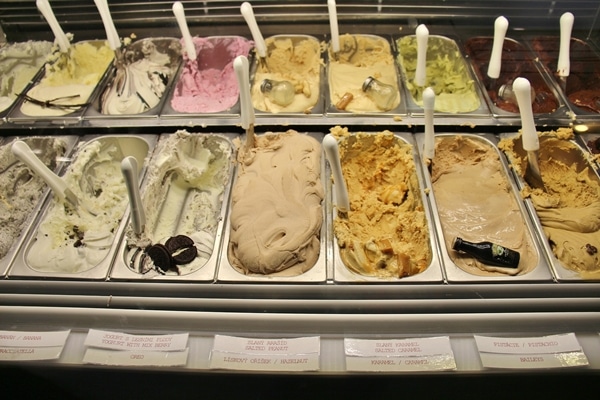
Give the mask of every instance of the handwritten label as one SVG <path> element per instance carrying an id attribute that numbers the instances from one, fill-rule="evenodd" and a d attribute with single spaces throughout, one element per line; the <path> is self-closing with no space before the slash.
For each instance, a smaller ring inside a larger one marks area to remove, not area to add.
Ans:
<path id="1" fill-rule="evenodd" d="M 351 371 L 420 371 L 443 370 L 456 370 L 456 365 L 448 337 L 432 337 L 428 338 L 394 339 L 390 340 L 368 340 L 348 338 L 344 340 L 344 347 L 346 358 L 346 368 Z"/>
<path id="2" fill-rule="evenodd" d="M 89 347 L 93 347 L 116 350 L 145 351 L 180 351 L 186 349 L 189 333 L 178 334 L 156 335 L 133 335 L 124 333 L 90 329 L 84 344 Z"/>
<path id="3" fill-rule="evenodd" d="M 274 371 L 313 371 L 319 369 L 320 349 L 320 337 L 286 338 L 244 338 L 220 335 L 216 335 L 211 353 L 210 368 L 245 370 Z"/>
<path id="4" fill-rule="evenodd" d="M 21 331 L 0 331 L 0 360 L 9 360 L 13 361 L 24 360 L 44 360 L 59 359 L 69 334 L 70 330 L 64 331 L 41 332 Z"/>
<path id="5" fill-rule="evenodd" d="M 556 368 L 580 366 L 588 365 L 588 361 L 573 332 L 566 334 L 537 337 L 514 338 L 474 336 L 483 366 L 490 368 L 517 368 L 521 369 L 540 368 Z"/>
<path id="6" fill-rule="evenodd" d="M 186 365 L 189 351 L 187 348 L 182 351 L 118 351 L 94 348 L 88 348 L 84 354 L 83 363 L 116 366 L 179 366 Z"/>

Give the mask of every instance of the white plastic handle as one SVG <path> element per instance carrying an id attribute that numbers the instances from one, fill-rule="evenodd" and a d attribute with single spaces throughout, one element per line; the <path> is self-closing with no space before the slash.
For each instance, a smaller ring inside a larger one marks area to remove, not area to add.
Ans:
<path id="1" fill-rule="evenodd" d="M 494 36 L 492 48 L 487 74 L 489 78 L 495 79 L 499 78 L 501 70 L 502 54 L 503 46 L 506 33 L 509 25 L 508 20 L 503 16 L 499 16 L 501 17 L 496 18 L 494 26 Z"/>
<path id="2" fill-rule="evenodd" d="M 263 37 L 260 31 L 255 18 L 251 4 L 248 2 L 244 2 L 241 6 L 241 13 L 245 20 L 251 32 L 255 45 L 257 53 L 260 58 L 266 58 L 266 45 Z"/>
<path id="3" fill-rule="evenodd" d="M 343 175 L 341 165 L 338 146 L 337 139 L 330 134 L 324 136 L 322 143 L 326 156 L 332 170 L 334 181 L 334 185 L 336 205 L 339 212 L 346 213 L 350 210 L 348 191 Z"/>
<path id="4" fill-rule="evenodd" d="M 249 76 L 249 66 L 248 59 L 244 56 L 238 56 L 234 61 L 234 69 L 239 86 L 241 109 L 241 127 L 247 130 L 250 126 L 254 124 L 254 111 L 251 99 Z"/>
<path id="5" fill-rule="evenodd" d="M 48 23 L 54 35 L 59 46 L 61 52 L 67 52 L 70 46 L 70 42 L 62 29 L 59 24 L 48 1 L 49 0 L 36 0 L 36 5 L 38 9 L 42 14 Z"/>
<path id="6" fill-rule="evenodd" d="M 65 200 L 65 192 L 68 188 L 66 182 L 49 169 L 35 154 L 25 142 L 21 141 L 17 141 L 11 146 L 12 153 L 30 168 L 45 181 L 59 199 L 63 201 Z"/>
<path id="7" fill-rule="evenodd" d="M 514 80 L 513 85 L 513 91 L 516 97 L 520 112 L 522 123 L 522 127 L 523 149 L 527 151 L 535 151 L 539 150 L 539 140 L 534 121 L 531 103 L 531 91 L 530 82 L 525 78 L 519 77 Z"/>
<path id="8" fill-rule="evenodd" d="M 130 202 L 131 216 L 133 230 L 136 235 L 140 235 L 144 231 L 145 225 L 145 216 L 139 188 L 139 173 L 137 160 L 132 156 L 128 156 L 121 161 L 121 169 L 126 186 Z"/>
<path id="9" fill-rule="evenodd" d="M 113 21 L 108 5 L 107 0 L 94 0 L 94 1 L 99 12 L 104 25 L 107 37 L 108 42 L 111 49 L 115 50 L 119 49 L 121 45 L 120 40 Z"/>
<path id="10" fill-rule="evenodd" d="M 429 32 L 427 28 L 424 24 L 420 24 L 416 29 L 417 49 L 417 62 L 415 76 L 415 84 L 419 86 L 424 86 L 426 81 L 426 66 L 427 44 L 428 40 Z"/>
<path id="11" fill-rule="evenodd" d="M 184 8 L 181 2 L 177 1 L 172 5 L 172 10 L 175 16 L 184 41 L 184 44 L 188 57 L 191 61 L 195 61 L 197 57 L 196 49 L 191 36 L 186 20 Z"/>
<path id="12" fill-rule="evenodd" d="M 339 29 L 337 15 L 336 4 L 335 0 L 328 0 L 327 3 L 329 16 L 331 36 L 331 42 L 332 50 L 334 54 L 339 52 L 340 50 L 339 33 Z"/>
<path id="13" fill-rule="evenodd" d="M 560 17 L 560 41 L 559 54 L 557 66 L 557 72 L 560 77 L 568 77 L 570 73 L 570 44 L 572 29 L 574 22 L 574 17 L 572 13 L 566 12 Z"/>
<path id="14" fill-rule="evenodd" d="M 433 160 L 434 156 L 435 141 L 434 136 L 434 116 L 435 96 L 435 92 L 431 87 L 427 87 L 423 93 L 423 97 L 424 113 L 425 123 L 424 142 L 423 155 L 425 159 Z"/>

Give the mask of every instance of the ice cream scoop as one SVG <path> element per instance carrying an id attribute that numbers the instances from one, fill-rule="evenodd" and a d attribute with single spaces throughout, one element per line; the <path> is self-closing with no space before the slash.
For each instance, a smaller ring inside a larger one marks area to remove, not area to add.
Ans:
<path id="1" fill-rule="evenodd" d="M 172 9 L 177 21 L 180 30 L 183 38 L 186 52 L 190 61 L 195 61 L 197 57 L 196 49 L 194 44 L 186 21 L 184 8 L 181 2 L 178 1 L 173 4 Z"/>
<path id="2" fill-rule="evenodd" d="M 347 187 L 343 176 L 337 140 L 334 136 L 328 134 L 324 136 L 322 143 L 325 153 L 333 174 L 336 206 L 339 214 L 346 216 L 350 209 L 349 199 Z"/>
<path id="3" fill-rule="evenodd" d="M 138 236 L 143 233 L 145 226 L 145 214 L 139 188 L 138 169 L 138 165 L 135 157 L 129 156 L 122 160 L 121 165 L 121 169 L 127 189 L 129 200 L 130 200 L 131 216 L 133 231 Z"/>
<path id="4" fill-rule="evenodd" d="M 253 12 L 252 5 L 248 2 L 243 2 L 240 8 L 242 14 L 251 32 L 253 39 L 255 43 L 256 51 L 260 61 L 263 67 L 267 68 L 266 58 L 267 54 L 267 50 L 265 41 L 262 35 L 258 26 Z"/>
<path id="5" fill-rule="evenodd" d="M 105 28 L 108 43 L 112 50 L 116 51 L 120 48 L 121 44 L 120 40 L 113 21 L 108 5 L 107 0 L 94 0 L 94 1 L 99 12 Z"/>
<path id="6" fill-rule="evenodd" d="M 435 102 L 435 92 L 431 87 L 427 87 L 423 93 L 424 117 L 425 121 L 424 134 L 423 157 L 429 171 L 431 172 L 435 150 L 434 123 L 433 117 Z"/>
<path id="7" fill-rule="evenodd" d="M 331 37 L 331 43 L 333 55 L 337 59 L 340 48 L 340 43 L 338 22 L 337 15 L 336 4 L 335 0 L 328 0 L 327 2 L 330 25 Z"/>
<path id="8" fill-rule="evenodd" d="M 249 68 L 248 59 L 244 56 L 238 56 L 234 61 L 234 68 L 240 89 L 241 119 L 241 125 L 246 131 L 246 150 L 254 146 L 255 139 L 254 134 L 254 128 L 255 116 L 251 98 L 249 78 Z"/>
<path id="9" fill-rule="evenodd" d="M 560 17 L 560 43 L 558 60 L 557 65 L 557 74 L 559 78 L 559 82 L 562 90 L 566 93 L 566 79 L 570 73 L 570 50 L 571 34 L 574 21 L 573 13 L 567 12 Z"/>
<path id="10" fill-rule="evenodd" d="M 427 27 L 423 23 L 417 27 L 416 31 L 417 47 L 417 62 L 414 81 L 417 86 L 424 86 L 426 81 L 426 65 L 427 45 L 429 34 Z"/>
<path id="11" fill-rule="evenodd" d="M 505 17 L 501 16 L 495 20 L 494 29 L 494 36 L 491 54 L 490 55 L 490 59 L 488 67 L 487 75 L 490 79 L 494 80 L 499 78 L 501 69 L 502 59 L 502 52 L 504 40 L 508 26 L 508 21 Z M 487 88 L 491 87 L 491 82 Z"/>
<path id="12" fill-rule="evenodd" d="M 38 9 L 42 14 L 47 21 L 54 35 L 59 46 L 61 52 L 66 52 L 70 46 L 69 40 L 58 22 L 48 1 L 49 0 L 36 0 L 36 5 Z"/>
<path id="13" fill-rule="evenodd" d="M 525 179 L 532 187 L 544 189 L 544 185 L 540 171 L 538 158 L 539 144 L 539 140 L 535 126 L 531 104 L 530 93 L 530 82 L 525 78 L 518 77 L 513 84 L 513 89 L 518 102 L 522 123 L 522 133 L 523 149 L 527 151 L 527 168 L 525 174 Z"/>

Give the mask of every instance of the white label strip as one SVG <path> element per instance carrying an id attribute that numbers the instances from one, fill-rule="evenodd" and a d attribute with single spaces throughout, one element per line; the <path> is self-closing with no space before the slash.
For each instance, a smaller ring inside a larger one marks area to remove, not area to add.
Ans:
<path id="1" fill-rule="evenodd" d="M 525 369 L 535 369 L 575 367 L 588 365 L 588 360 L 583 352 L 571 352 L 567 353 L 547 354 L 528 354 L 524 355 L 491 353 L 479 353 L 483 366 L 487 368 Z"/>
<path id="2" fill-rule="evenodd" d="M 456 364 L 453 354 L 446 354 L 424 357 L 352 357 L 350 356 L 346 357 L 346 370 L 351 371 L 403 371 L 408 372 L 429 371 L 456 370 Z"/>
<path id="3" fill-rule="evenodd" d="M 222 335 L 215 335 L 213 346 L 213 351 L 229 352 L 233 353 L 244 354 L 277 355 L 294 355 L 303 354 L 320 353 L 320 337 L 312 337 L 265 339 L 235 337 Z"/>
<path id="4" fill-rule="evenodd" d="M 182 366 L 186 365 L 189 351 L 187 348 L 182 351 L 118 351 L 94 348 L 88 348 L 85 353 L 83 359 L 84 363 L 92 364 L 118 366 Z"/>
<path id="5" fill-rule="evenodd" d="M 264 355 L 226 352 L 218 350 L 211 351 L 210 368 L 219 369 L 262 371 L 315 371 L 319 369 L 319 353 L 288 355 Z"/>
<path id="6" fill-rule="evenodd" d="M 5 361 L 21 361 L 44 360 L 51 360 L 59 358 L 64 346 L 47 346 L 45 347 L 0 347 L 0 360 Z"/>
<path id="7" fill-rule="evenodd" d="M 180 351 L 186 349 L 189 335 L 188 333 L 180 334 L 154 335 L 133 335 L 124 333 L 90 329 L 84 343 L 87 347 L 95 347 L 107 349 L 118 350 L 149 351 Z"/>
<path id="8" fill-rule="evenodd" d="M 0 331 L 0 346 L 5 347 L 25 347 L 29 348 L 38 347 L 51 347 L 64 346 L 64 345 L 69 334 L 70 330 L 64 331 L 53 331 L 49 332 L 27 331 Z"/>
<path id="9" fill-rule="evenodd" d="M 479 352 L 486 353 L 513 354 L 546 354 L 572 352 L 580 352 L 582 349 L 573 332 L 567 334 L 553 335 L 537 337 L 512 338 L 502 337 L 498 337 L 474 336 Z"/>
<path id="10" fill-rule="evenodd" d="M 417 338 L 403 339 L 381 340 L 372 340 L 354 339 L 348 338 L 344 339 L 344 348 L 346 356 L 365 357 L 399 357 L 418 356 L 422 357 L 446 354 L 453 354 L 451 349 L 449 337 L 433 337 L 429 338 Z"/>

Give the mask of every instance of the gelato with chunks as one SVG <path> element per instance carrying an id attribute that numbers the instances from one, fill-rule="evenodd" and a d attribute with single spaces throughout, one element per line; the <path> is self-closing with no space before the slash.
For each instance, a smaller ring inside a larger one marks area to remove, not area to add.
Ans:
<path id="1" fill-rule="evenodd" d="M 11 149 L 15 139 L 0 147 L 0 259 L 5 257 L 25 227 L 26 222 L 30 220 L 33 212 L 45 191 L 46 185 L 43 179 L 33 172 L 12 153 Z M 65 154 L 66 144 L 62 139 L 47 137 L 26 137 L 19 139 L 26 143 L 43 163 L 51 170 L 55 170 L 58 163 L 57 159 Z"/>
<path id="2" fill-rule="evenodd" d="M 110 115 L 137 114 L 153 109 L 159 104 L 166 90 L 168 84 L 175 73 L 179 64 L 181 55 L 181 46 L 178 40 L 173 38 L 144 38 L 125 47 L 117 62 L 117 66 L 115 78 L 102 94 L 101 103 L 101 113 Z"/>
<path id="3" fill-rule="evenodd" d="M 247 150 L 243 144 L 239 149 L 237 178 L 232 191 L 228 253 L 229 263 L 243 274 L 268 274 L 285 271 L 288 276 L 296 276 L 312 268 L 318 259 L 320 250 L 320 236 L 323 218 L 321 203 L 324 195 L 320 176 L 321 166 L 321 147 L 319 142 L 310 136 L 291 130 L 285 132 L 260 135 L 255 138 L 255 145 Z"/>
<path id="4" fill-rule="evenodd" d="M 332 105 L 338 104 L 343 97 L 351 94 L 352 100 L 345 106 L 344 110 L 357 113 L 364 112 L 377 112 L 388 111 L 400 105 L 400 95 L 398 89 L 398 82 L 395 61 L 392 55 L 389 42 L 383 38 L 376 36 L 346 34 L 340 37 L 340 52 L 335 56 L 330 48 L 328 71 L 330 98 Z M 362 90 L 363 84 L 368 77 L 372 77 L 383 83 L 391 86 L 395 92 L 394 98 L 385 109 L 381 109 L 368 94 Z"/>
<path id="5" fill-rule="evenodd" d="M 192 62 L 185 52 L 183 56 L 184 62 L 180 76 L 171 99 L 171 106 L 176 111 L 186 113 L 207 113 L 227 111 L 237 103 L 239 95 L 239 89 L 233 66 L 233 62 L 238 55 L 248 56 L 253 43 L 241 37 L 233 36 L 202 38 L 194 37 L 193 41 L 198 57 Z"/>
<path id="6" fill-rule="evenodd" d="M 600 181 L 594 170 L 580 148 L 572 142 L 573 132 L 570 128 L 561 128 L 555 131 L 540 132 L 539 166 L 546 190 L 535 189 L 526 184 L 522 191 L 522 196 L 531 199 L 547 240 L 555 256 L 565 268 L 578 273 L 583 277 L 600 277 L 600 213 Z M 500 143 L 500 147 L 507 155 L 517 174 L 523 177 L 526 170 L 527 157 L 522 148 L 521 137 L 503 139 Z"/>
<path id="7" fill-rule="evenodd" d="M 139 238 L 130 228 L 127 233 L 128 256 L 127 265 L 136 272 L 153 276 L 157 273 L 186 275 L 200 269 L 211 256 L 215 247 L 215 239 L 220 218 L 224 194 L 231 166 L 232 145 L 226 138 L 208 134 L 192 134 L 182 130 L 170 135 L 161 136 L 148 166 L 148 170 L 142 191 L 142 201 L 146 219 L 145 229 Z M 144 257 L 144 250 L 157 243 L 166 245 L 170 238 L 182 235 L 191 238 L 197 250 L 196 255 L 193 259 L 174 268 L 159 270 L 152 265 L 151 257 Z M 148 273 L 151 268 L 155 273 Z"/>
<path id="8" fill-rule="evenodd" d="M 33 87 L 26 93 L 27 97 L 21 106 L 21 113 L 28 116 L 61 116 L 69 114 L 87 106 L 89 98 L 114 58 L 114 52 L 108 45 L 106 41 L 83 41 L 71 45 L 66 53 L 54 51 L 52 59 L 45 65 L 45 76 Z"/>
<path id="9" fill-rule="evenodd" d="M 274 113 L 291 112 L 310 113 L 320 98 L 320 73 L 322 64 L 320 43 L 314 38 L 302 36 L 287 37 L 283 36 L 275 36 L 266 39 L 267 52 L 266 65 L 258 62 L 251 89 L 252 101 L 254 108 L 261 111 Z M 271 80 L 277 82 L 289 82 L 293 88 L 294 95 L 292 101 L 284 105 L 270 99 L 262 90 L 264 80 Z"/>
<path id="10" fill-rule="evenodd" d="M 519 275 L 529 273 L 536 267 L 538 260 L 534 242 L 527 227 L 515 196 L 509 184 L 506 172 L 501 163 L 498 151 L 483 139 L 458 135 L 437 137 L 436 141 L 435 161 L 432 165 L 432 180 L 433 190 L 446 245 L 450 257 L 458 267 L 471 274 L 485 276 Z M 455 237 L 462 237 L 471 242 L 490 241 L 521 253 L 518 268 L 505 268 L 484 264 L 468 254 L 452 250 L 452 244 Z"/>
<path id="11" fill-rule="evenodd" d="M 346 216 L 338 216 L 334 221 L 334 231 L 342 260 L 349 270 L 362 275 L 383 278 L 401 278 L 418 274 L 427 269 L 432 259 L 432 250 L 430 244 L 430 235 L 415 166 L 412 146 L 397 137 L 390 130 L 377 133 L 350 133 L 347 128 L 333 127 L 330 133 L 338 139 L 340 158 L 343 175 L 347 185 L 350 204 L 350 210 Z"/>
<path id="12" fill-rule="evenodd" d="M 47 41 L 27 41 L 6 45 L 0 49 L 0 112 L 5 110 L 10 107 L 17 97 L 27 86 L 44 64 L 52 48 L 52 43 Z"/>
<path id="13" fill-rule="evenodd" d="M 435 93 L 435 111 L 451 113 L 465 113 L 477 110 L 482 104 L 475 88 L 475 83 L 469 72 L 468 67 L 455 42 L 442 36 L 429 36 L 428 41 L 426 61 L 426 79 L 425 84 L 422 88 L 414 83 L 417 63 L 417 44 L 416 35 L 409 35 L 397 40 L 397 46 L 399 50 L 398 60 L 404 72 L 407 87 L 410 92 L 414 102 L 423 108 L 423 90 L 431 86 Z"/>

